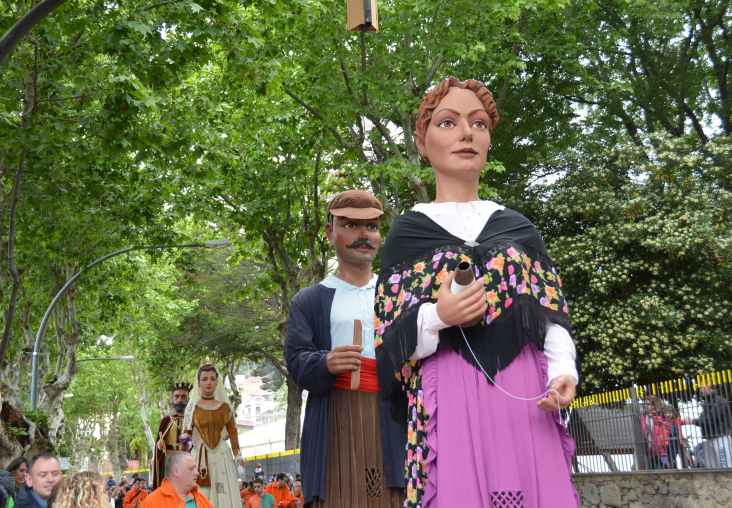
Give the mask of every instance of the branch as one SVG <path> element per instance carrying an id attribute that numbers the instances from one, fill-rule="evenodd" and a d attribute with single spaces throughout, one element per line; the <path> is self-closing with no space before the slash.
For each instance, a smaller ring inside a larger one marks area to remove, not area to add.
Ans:
<path id="1" fill-rule="evenodd" d="M 45 19 L 51 12 L 62 4 L 65 0 L 43 0 L 32 8 L 28 13 L 15 23 L 5 34 L 0 41 L 0 65 L 3 64 L 7 57 L 11 54 L 15 47 L 20 41 L 24 37 L 31 31 L 33 27 Z"/>
<path id="2" fill-rule="evenodd" d="M 359 100 L 355 94 L 347 68 L 340 54 L 338 58 L 342 76 L 348 93 L 355 104 L 359 105 Z M 358 133 L 353 132 L 349 127 L 351 134 L 357 141 L 359 147 L 362 147 L 365 139 L 365 132 L 362 120 L 360 115 L 356 113 L 355 123 L 358 129 Z M 363 157 L 363 151 L 361 148 L 361 152 Z"/>
<path id="3" fill-rule="evenodd" d="M 231 207 L 235 210 L 240 213 L 244 212 L 244 211 L 241 207 L 241 206 L 233 202 L 231 198 L 224 194 L 218 194 L 218 197 L 226 204 Z"/>
<path id="4" fill-rule="evenodd" d="M 284 363 L 279 359 L 272 354 L 264 351 L 263 355 L 273 366 L 285 379 L 288 377 L 288 372 L 286 367 Z"/>
<path id="5" fill-rule="evenodd" d="M 437 71 L 442 64 L 444 60 L 443 55 L 439 54 L 433 63 L 423 83 L 420 88 L 421 89 L 416 90 L 416 96 L 421 97 L 430 85 Z"/>
<path id="6" fill-rule="evenodd" d="M 700 34 L 707 51 L 708 56 L 712 63 L 717 83 L 717 89 L 722 107 L 721 108 L 721 120 L 726 134 L 732 133 L 732 120 L 730 117 L 730 111 L 732 107 L 729 96 L 728 81 L 729 62 L 721 58 L 714 43 L 713 35 L 714 25 L 705 23 L 701 12 L 701 8 L 695 7 L 693 12 L 699 23 L 702 28 Z M 723 22 L 716 20 L 718 25 L 724 26 Z M 720 14 L 723 15 L 726 5 Z"/>
<path id="7" fill-rule="evenodd" d="M 141 9 L 141 12 L 145 12 L 150 11 L 169 4 L 178 3 L 181 1 L 179 0 L 166 0 L 151 5 Z"/>
<path id="8" fill-rule="evenodd" d="M 506 75 L 500 86 L 497 97 L 495 97 L 496 105 L 499 111 L 500 111 L 507 95 L 510 81 L 510 75 Z M 518 23 L 518 29 L 520 33 L 525 30 L 528 19 L 526 9 L 521 14 Z M 517 38 L 512 45 L 512 53 L 514 57 L 518 57 L 521 47 Z"/>
<path id="9" fill-rule="evenodd" d="M 596 101 L 582 97 L 571 95 L 557 94 L 557 96 L 565 99 L 571 102 L 575 102 L 583 104 L 590 105 L 600 106 L 602 104 L 598 101 Z"/>
<path id="10" fill-rule="evenodd" d="M 684 112 L 691 122 L 702 144 L 706 144 L 709 140 L 708 136 L 705 133 L 703 127 L 700 122 L 697 116 L 685 100 L 681 99 L 681 104 Z"/>
<path id="11" fill-rule="evenodd" d="M 371 121 L 385 140 L 386 141 L 390 151 L 394 157 L 401 159 L 402 155 L 398 147 L 392 138 L 386 127 L 382 125 L 380 119 L 376 117 L 373 113 L 366 113 L 366 117 Z"/>
<path id="12" fill-rule="evenodd" d="M 331 133 L 339 144 L 344 148 L 348 148 L 349 145 L 345 142 L 341 136 L 335 128 L 329 125 L 327 125 L 321 113 L 317 110 L 309 105 L 301 99 L 293 92 L 289 88 L 285 87 L 284 88 L 285 93 L 289 96 L 305 109 L 322 122 L 324 127 Z"/>
<path id="13" fill-rule="evenodd" d="M 16 265 L 14 256 L 17 208 L 23 176 L 27 165 L 27 147 L 23 146 L 18 164 L 15 173 L 11 197 L 8 225 L 7 256 L 8 270 L 12 279 L 12 286 L 10 299 L 5 316 L 5 325 L 2 340 L 0 344 L 0 366 L 4 365 L 6 353 L 12 338 L 12 326 L 16 308 L 19 289 L 21 284 L 19 271 Z M 25 130 L 30 128 L 31 118 L 36 106 L 36 89 L 37 67 L 25 81 L 25 102 L 22 114 L 21 128 Z"/>

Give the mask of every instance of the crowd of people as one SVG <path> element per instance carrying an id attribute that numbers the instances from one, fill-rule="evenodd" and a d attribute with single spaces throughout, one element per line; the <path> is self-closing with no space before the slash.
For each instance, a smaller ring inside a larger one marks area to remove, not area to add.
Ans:
<path id="1" fill-rule="evenodd" d="M 249 482 L 244 482 L 240 491 L 240 495 L 243 508 L 304 508 L 304 500 L 300 475 L 296 475 L 294 478 L 285 473 L 278 473 L 266 486 L 262 477 L 258 476 Z"/>
<path id="2" fill-rule="evenodd" d="M 89 471 L 77 472 L 64 476 L 58 458 L 49 453 L 38 454 L 29 461 L 21 457 L 11 462 L 4 471 L 0 471 L 0 508 L 176 508 L 182 506 L 189 508 L 211 508 L 215 506 L 198 487 L 199 471 L 195 456 L 185 450 L 166 454 L 165 475 L 157 488 L 151 489 L 145 477 L 134 475 L 130 481 L 123 477 L 118 483 L 111 479 L 106 480 L 98 473 Z M 260 474 L 251 481 L 240 482 L 239 497 L 242 508 L 304 508 L 304 501 L 299 473 L 293 477 L 280 472 L 266 485 Z"/>
<path id="3" fill-rule="evenodd" d="M 677 468 L 679 461 L 685 467 L 725 468 L 732 467 L 732 408 L 729 402 L 711 386 L 700 386 L 698 397 L 701 409 L 698 418 L 682 418 L 677 408 L 655 395 L 645 397 L 643 413 L 640 420 L 641 431 L 645 442 L 649 469 L 672 469 Z M 683 429 L 683 425 L 691 425 L 699 427 L 702 440 L 692 448 Z"/>

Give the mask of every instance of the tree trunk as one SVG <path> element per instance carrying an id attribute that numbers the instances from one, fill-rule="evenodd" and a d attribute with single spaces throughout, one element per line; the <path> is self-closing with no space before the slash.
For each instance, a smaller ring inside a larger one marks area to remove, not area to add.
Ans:
<path id="1" fill-rule="evenodd" d="M 65 305 L 61 308 L 57 308 L 55 312 L 55 320 L 56 334 L 59 346 L 59 351 L 56 363 L 54 376 L 52 381 L 42 387 L 39 408 L 48 415 L 49 429 L 49 438 L 52 444 L 56 444 L 64 423 L 63 402 L 64 395 L 71 383 L 77 371 L 76 360 L 76 352 L 81 331 L 79 323 L 76 317 L 75 294 L 72 290 L 65 295 Z M 69 266 L 62 274 L 75 272 Z"/>
<path id="2" fill-rule="evenodd" d="M 240 366 L 240 362 L 236 361 L 227 361 L 227 362 L 224 368 L 224 374 L 229 384 L 229 387 L 232 393 L 230 399 L 232 410 L 235 416 L 237 414 L 238 408 L 242 401 L 242 397 L 240 392 L 236 383 L 236 374 Z"/>
<path id="3" fill-rule="evenodd" d="M 122 440 L 119 430 L 119 422 L 120 418 L 118 413 L 114 413 L 110 421 L 109 431 L 107 435 L 107 449 L 112 466 L 114 475 L 114 478 L 118 479 L 121 477 L 122 473 L 127 467 L 127 454 L 126 447 Z"/>
<path id="4" fill-rule="evenodd" d="M 143 425 L 144 431 L 150 450 L 154 452 L 155 448 L 155 437 L 149 424 L 148 409 L 148 398 L 146 389 L 144 383 L 141 383 L 140 410 L 140 414 Z"/>
<path id="5" fill-rule="evenodd" d="M 295 382 L 289 374 L 286 379 L 287 385 L 287 408 L 285 430 L 285 447 L 287 450 L 299 448 L 300 443 L 301 422 L 302 400 L 302 390 Z"/>

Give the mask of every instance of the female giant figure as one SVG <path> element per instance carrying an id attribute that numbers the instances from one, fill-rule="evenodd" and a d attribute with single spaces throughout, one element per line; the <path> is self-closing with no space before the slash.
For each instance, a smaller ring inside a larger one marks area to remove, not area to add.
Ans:
<path id="1" fill-rule="evenodd" d="M 216 508 L 241 508 L 241 503 L 235 459 L 243 467 L 243 460 L 240 456 L 234 411 L 230 406 L 223 387 L 219 382 L 218 372 L 213 365 L 205 364 L 198 369 L 197 378 L 197 387 L 191 393 L 190 400 L 184 414 L 184 441 L 192 440 L 193 452 L 197 462 L 198 472 L 198 484 L 204 494 Z"/>
<path id="2" fill-rule="evenodd" d="M 577 380 L 574 345 L 569 334 L 568 309 L 559 278 L 536 227 L 520 213 L 478 197 L 479 180 L 491 146 L 491 133 L 500 119 L 492 95 L 482 82 L 447 78 L 425 96 L 418 112 L 415 140 L 422 157 L 432 165 L 436 180 L 436 197 L 433 203 L 420 204 L 394 221 L 384 247 L 376 299 L 377 361 L 382 396 L 389 398 L 394 418 L 407 418 L 407 454 L 406 458 L 407 506 L 427 508 L 461 506 L 540 508 L 580 506 L 570 479 L 573 443 L 560 420 L 558 408 L 567 406 L 574 397 Z M 456 266 L 464 261 L 471 263 L 477 280 L 459 293 L 449 291 Z"/>

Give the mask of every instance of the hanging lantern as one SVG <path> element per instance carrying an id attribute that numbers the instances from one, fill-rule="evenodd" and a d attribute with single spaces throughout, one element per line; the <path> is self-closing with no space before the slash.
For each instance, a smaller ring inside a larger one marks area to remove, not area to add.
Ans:
<path id="1" fill-rule="evenodd" d="M 363 32 L 370 31 L 378 31 L 378 23 L 377 0 L 347 0 L 347 27 L 349 31 L 359 31 Z"/>

